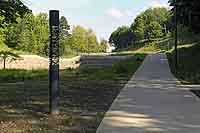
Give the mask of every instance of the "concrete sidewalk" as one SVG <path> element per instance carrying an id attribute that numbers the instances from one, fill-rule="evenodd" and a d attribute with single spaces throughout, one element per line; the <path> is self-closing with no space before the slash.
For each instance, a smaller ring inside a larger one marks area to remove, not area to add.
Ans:
<path id="1" fill-rule="evenodd" d="M 165 54 L 154 54 L 148 56 L 133 77 L 123 89 L 119 95 L 113 103 L 109 110 L 106 114 L 98 129 L 97 128 L 97 133 L 200 133 L 200 100 L 194 95 L 185 87 L 181 86 L 171 73 L 169 67 L 166 56 Z"/>

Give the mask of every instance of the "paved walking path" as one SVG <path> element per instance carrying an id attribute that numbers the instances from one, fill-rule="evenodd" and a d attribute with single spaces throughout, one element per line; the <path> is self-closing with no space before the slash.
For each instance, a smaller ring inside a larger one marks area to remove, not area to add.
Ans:
<path id="1" fill-rule="evenodd" d="M 165 54 L 154 54 L 148 56 L 133 77 L 123 89 L 106 114 L 104 118 L 97 131 L 97 133 L 200 133 L 200 100 L 194 95 L 185 87 L 181 86 L 171 73 L 169 67 Z"/>

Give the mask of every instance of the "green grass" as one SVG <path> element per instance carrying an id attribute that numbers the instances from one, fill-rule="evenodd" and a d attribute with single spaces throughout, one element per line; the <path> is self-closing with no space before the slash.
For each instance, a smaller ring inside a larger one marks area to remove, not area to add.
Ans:
<path id="1" fill-rule="evenodd" d="M 167 52 L 169 62 L 171 69 L 171 70 L 182 83 L 189 84 L 199 84 L 200 82 L 200 68 L 199 70 L 200 62 L 199 63 L 200 55 L 200 42 L 194 42 L 194 43 L 182 45 L 178 47 L 178 69 L 177 74 L 175 73 L 174 58 L 174 53 L 175 55 L 174 49 L 171 50 Z"/>
<path id="2" fill-rule="evenodd" d="M 169 36 L 166 37 L 153 39 L 151 39 L 148 43 L 148 40 L 143 40 L 135 42 L 130 46 L 125 50 L 127 51 L 119 52 L 119 54 L 126 55 L 138 53 L 144 53 L 149 54 L 153 53 L 164 52 L 172 48 L 173 46 L 173 39 Z M 127 53 L 129 54 L 126 54 Z"/>
<path id="3" fill-rule="evenodd" d="M 111 79 L 116 80 L 122 78 L 130 79 L 131 78 L 133 74 L 137 69 L 138 68 L 145 57 L 147 55 L 143 54 L 135 54 L 134 56 L 129 59 L 126 60 L 113 65 L 112 67 L 108 68 L 101 69 L 97 70 L 94 70 L 94 73 L 92 75 L 88 75 L 89 78 L 92 79 L 108 80 Z M 89 73 L 91 73 L 90 71 Z"/>
<path id="4" fill-rule="evenodd" d="M 48 76 L 48 71 L 46 70 L 24 70 L 10 69 L 2 70 L 4 69 L 0 70 L 0 82 L 4 81 L 8 81 L 12 82 L 17 81 L 22 81 L 26 79 L 26 80 L 31 79 L 36 79 L 43 78 Z"/>
<path id="5" fill-rule="evenodd" d="M 110 55 L 113 56 L 124 56 L 133 55 L 135 53 L 132 51 L 123 51 L 119 52 L 114 52 Z"/>
<path id="6" fill-rule="evenodd" d="M 178 70 L 176 74 L 175 71 L 175 67 L 174 63 L 175 58 L 174 57 L 175 53 L 174 48 L 172 48 L 166 52 L 168 57 L 169 62 L 171 69 L 171 70 L 178 79 L 184 84 L 199 84 L 200 82 L 200 70 L 199 68 L 200 64 L 199 60 L 200 56 L 200 37 L 199 39 L 200 34 L 195 34 L 190 31 L 189 28 L 179 25 L 178 30 Z M 174 45 L 174 41 L 172 38 L 171 42 L 171 46 Z"/>
<path id="7" fill-rule="evenodd" d="M 1 81 L 0 90 L 0 132 L 66 132 L 73 133 L 82 132 L 93 133 L 95 132 L 105 113 L 123 87 L 131 77 L 143 61 L 145 54 L 136 54 L 135 56 L 125 61 L 116 64 L 109 68 L 96 69 L 74 70 L 64 70 L 60 72 L 60 115 L 55 117 L 48 114 L 48 70 L 34 70 L 30 71 L 22 70 L 0 70 L 0 83 Z"/>
<path id="8" fill-rule="evenodd" d="M 161 50 L 157 47 L 156 46 L 153 42 L 152 44 L 147 45 L 141 49 L 142 52 L 147 53 L 156 53 L 160 51 Z"/>

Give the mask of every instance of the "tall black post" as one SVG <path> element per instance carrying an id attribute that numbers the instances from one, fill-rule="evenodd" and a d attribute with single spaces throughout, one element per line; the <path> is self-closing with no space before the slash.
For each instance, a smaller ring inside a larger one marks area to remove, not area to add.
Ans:
<path id="1" fill-rule="evenodd" d="M 50 38 L 49 55 L 50 62 L 49 67 L 49 107 L 50 113 L 54 115 L 59 114 L 59 11 L 55 10 L 51 10 L 49 14 L 50 14 L 49 20 L 50 28 Z"/>
<path id="2" fill-rule="evenodd" d="M 177 20 L 178 22 L 177 15 L 177 5 L 178 7 L 176 0 L 175 2 L 175 32 L 174 39 L 175 43 L 174 41 L 175 45 L 175 58 L 174 56 L 175 60 L 175 73 L 177 73 L 178 69 L 178 54 L 176 53 L 178 53 L 177 49 L 178 41 L 178 33 Z"/>

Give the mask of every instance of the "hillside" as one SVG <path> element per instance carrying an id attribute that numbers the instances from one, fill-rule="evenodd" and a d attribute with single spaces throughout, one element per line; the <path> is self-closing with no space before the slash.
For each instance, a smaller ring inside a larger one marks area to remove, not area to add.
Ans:
<path id="1" fill-rule="evenodd" d="M 200 60 L 199 62 L 200 56 L 200 41 L 195 41 L 195 42 L 187 44 L 184 44 L 178 47 L 178 69 L 177 74 L 175 74 L 174 57 L 175 52 L 174 49 L 171 50 L 167 52 L 169 62 L 171 69 L 171 70 L 182 83 L 187 84 L 200 84 L 200 68 L 199 70 L 200 64 Z"/>

